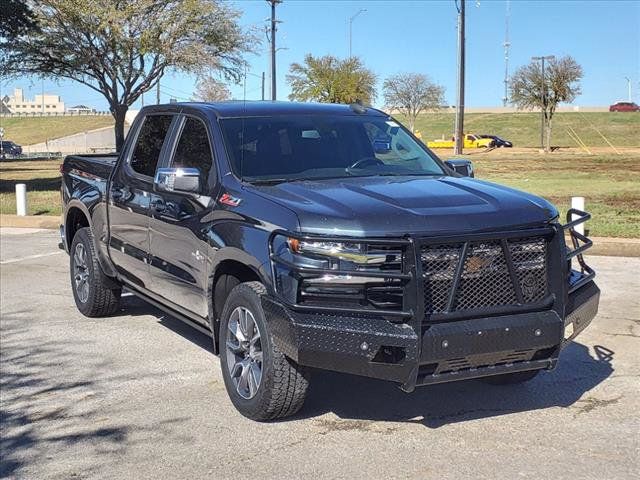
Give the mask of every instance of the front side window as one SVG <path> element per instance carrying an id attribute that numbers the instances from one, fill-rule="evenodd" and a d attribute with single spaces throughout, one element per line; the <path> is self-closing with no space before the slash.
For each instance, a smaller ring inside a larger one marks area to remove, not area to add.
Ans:
<path id="1" fill-rule="evenodd" d="M 435 157 L 423 146 L 414 140 L 399 124 L 388 118 L 376 116 L 322 116 L 292 115 L 288 116 L 239 118 L 220 120 L 234 174 L 247 181 L 291 180 L 358 177 L 382 175 L 397 176 L 428 175 L 444 175 L 443 171 Z"/>
<path id="2" fill-rule="evenodd" d="M 146 176 L 153 177 L 155 173 L 164 141 L 169 129 L 173 116 L 171 115 L 150 115 L 145 118 L 139 132 L 134 150 L 131 158 L 130 165 L 133 170 L 138 173 Z"/>
<path id="3" fill-rule="evenodd" d="M 213 161 L 209 139 L 205 125 L 202 121 L 187 117 L 170 166 L 176 168 L 196 168 L 200 170 L 201 187 L 203 193 L 206 187 L 208 177 L 211 169 Z"/>

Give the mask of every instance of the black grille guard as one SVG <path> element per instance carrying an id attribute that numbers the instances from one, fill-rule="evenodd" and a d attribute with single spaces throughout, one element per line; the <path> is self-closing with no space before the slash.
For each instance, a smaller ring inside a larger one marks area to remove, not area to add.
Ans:
<path id="1" fill-rule="evenodd" d="M 571 238 L 573 249 L 568 251 L 566 257 L 568 261 L 575 257 L 581 268 L 580 273 L 572 269 L 570 272 L 568 293 L 572 293 L 595 278 L 595 271 L 587 265 L 582 254 L 594 244 L 587 236 L 580 233 L 575 230 L 576 226 L 582 224 L 591 218 L 591 214 L 577 209 L 572 208 L 567 211 L 567 223 L 562 226 L 563 231 L 568 232 Z M 578 216 L 578 219 L 571 220 L 574 215 Z"/>
<path id="2" fill-rule="evenodd" d="M 576 231 L 575 227 L 591 218 L 591 214 L 575 209 L 570 209 L 567 213 L 567 223 L 563 225 L 556 224 L 540 228 L 499 232 L 414 238 L 409 236 L 395 239 L 383 238 L 360 238 L 303 234 L 278 230 L 272 233 L 269 245 L 272 274 L 276 285 L 276 264 L 286 268 L 296 275 L 349 275 L 355 277 L 370 277 L 402 282 L 405 299 L 401 309 L 394 310 L 365 306 L 354 306 L 310 305 L 287 301 L 282 297 L 274 286 L 276 298 L 289 308 L 295 311 L 326 313 L 362 314 L 401 319 L 415 319 L 411 323 L 421 324 L 424 317 L 423 308 L 424 300 L 421 286 L 422 278 L 421 251 L 422 247 L 429 244 L 478 241 L 486 239 L 500 239 L 503 245 L 510 239 L 527 237 L 546 236 L 550 239 L 561 233 L 568 232 L 571 238 L 573 249 L 565 248 L 565 260 L 569 261 L 575 257 L 580 265 L 580 271 L 568 269 L 568 283 L 564 289 L 566 294 L 572 293 L 595 278 L 595 272 L 586 263 L 583 257 L 583 252 L 592 246 L 592 241 L 586 236 Z M 273 240 L 277 235 L 312 241 L 355 241 L 366 244 L 396 246 L 404 249 L 404 258 L 401 271 L 388 271 L 337 270 L 322 268 L 311 268 L 297 265 L 278 256 L 273 250 Z M 481 315 L 516 313 L 547 309 L 558 297 L 551 291 L 546 297 L 535 302 L 513 306 L 485 308 L 463 312 L 450 312 L 432 315 L 431 320 L 437 322 Z M 416 298 L 406 298 L 410 292 L 417 292 Z M 508 258 L 510 272 L 513 276 L 512 260 Z M 557 261 L 552 258 L 549 263 L 557 266 Z M 572 220 L 573 214 L 580 217 Z M 455 295 L 455 287 L 450 294 Z M 461 270 L 455 273 L 458 278 Z M 559 271 L 554 267 L 555 274 Z"/>

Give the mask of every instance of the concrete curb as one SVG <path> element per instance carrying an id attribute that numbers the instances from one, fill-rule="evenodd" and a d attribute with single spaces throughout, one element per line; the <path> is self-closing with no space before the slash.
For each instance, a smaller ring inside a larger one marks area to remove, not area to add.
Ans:
<path id="1" fill-rule="evenodd" d="M 640 239 L 626 238 L 592 237 L 594 245 L 591 249 L 586 254 L 593 255 L 632 257 L 640 257 Z M 58 229 L 61 222 L 61 218 L 57 216 L 29 216 L 21 217 L 16 215 L 0 214 L 0 227 L 38 228 L 47 229 Z"/>
<path id="2" fill-rule="evenodd" d="M 61 223 L 61 218 L 58 216 L 21 216 L 5 214 L 0 214 L 0 227 L 36 228 L 47 229 L 58 229 Z"/>
<path id="3" fill-rule="evenodd" d="M 630 238 L 591 237 L 593 243 L 593 247 L 587 251 L 587 254 L 607 256 L 636 257 L 640 257 L 640 239 Z"/>

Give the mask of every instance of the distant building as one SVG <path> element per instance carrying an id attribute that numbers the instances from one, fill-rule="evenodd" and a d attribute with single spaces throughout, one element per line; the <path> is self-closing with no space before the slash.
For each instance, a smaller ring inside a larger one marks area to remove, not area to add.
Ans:
<path id="1" fill-rule="evenodd" d="M 45 94 L 36 95 L 34 100 L 27 100 L 24 96 L 23 88 L 15 88 L 13 96 L 5 96 L 2 100 L 2 108 L 3 112 L 12 113 L 29 113 L 38 114 L 65 113 L 65 108 L 64 103 L 59 95 Z"/>
<path id="2" fill-rule="evenodd" d="M 83 105 L 75 105 L 77 106 L 69 107 L 67 110 L 68 113 L 75 114 L 89 114 L 94 113 L 97 111 L 96 110 L 87 106 Z"/>

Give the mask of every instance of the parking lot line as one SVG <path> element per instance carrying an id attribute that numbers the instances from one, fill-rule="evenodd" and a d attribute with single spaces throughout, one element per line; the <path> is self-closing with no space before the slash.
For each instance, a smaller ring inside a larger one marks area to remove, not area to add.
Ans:
<path id="1" fill-rule="evenodd" d="M 23 257 L 15 259 L 6 260 L 4 261 L 0 261 L 0 265 L 15 263 L 23 261 L 28 260 L 55 255 L 63 253 L 62 251 L 58 251 L 54 252 L 51 252 L 43 254 L 36 254 Z"/>

